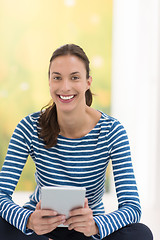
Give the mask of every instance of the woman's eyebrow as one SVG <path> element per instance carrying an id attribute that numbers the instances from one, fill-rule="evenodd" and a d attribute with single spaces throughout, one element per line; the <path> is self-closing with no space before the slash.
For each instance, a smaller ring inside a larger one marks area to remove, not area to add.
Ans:
<path id="1" fill-rule="evenodd" d="M 73 72 L 69 75 L 73 75 L 79 73 L 77 70 L 76 72 Z"/>
<path id="2" fill-rule="evenodd" d="M 62 75 L 59 73 L 59 72 L 52 72 L 52 74 Z"/>
<path id="3" fill-rule="evenodd" d="M 76 71 L 71 73 L 70 74 L 70 75 L 79 74 L 81 72 Z M 52 72 L 52 74 L 62 75 L 60 74 L 62 73 L 56 72 Z"/>

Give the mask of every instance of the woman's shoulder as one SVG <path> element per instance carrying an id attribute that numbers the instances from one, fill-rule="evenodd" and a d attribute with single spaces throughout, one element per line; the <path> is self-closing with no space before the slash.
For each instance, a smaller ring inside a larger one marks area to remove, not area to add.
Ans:
<path id="1" fill-rule="evenodd" d="M 41 112 L 39 111 L 37 112 L 32 113 L 27 116 L 28 117 L 34 120 L 39 120 Z"/>
<path id="2" fill-rule="evenodd" d="M 34 125 L 38 125 L 41 112 L 39 111 L 37 112 L 35 112 L 28 115 L 23 118 L 19 123 L 21 125 L 23 125 L 27 127 L 29 126 L 32 127 Z"/>
<path id="3" fill-rule="evenodd" d="M 106 134 L 111 134 L 113 135 L 117 133 L 118 131 L 118 133 L 123 132 L 125 135 L 126 133 L 126 131 L 122 123 L 117 119 L 107 114 L 102 112 L 101 121 L 101 129 L 102 127 L 104 132 L 105 130 Z"/>
<path id="4" fill-rule="evenodd" d="M 100 110 L 101 114 L 101 122 L 108 125 L 112 125 L 117 123 L 120 124 L 120 122 L 115 118 L 101 111 Z"/>
<path id="5" fill-rule="evenodd" d="M 109 115 L 103 112 L 100 113 L 102 113 L 100 121 L 101 128 L 103 128 L 106 132 L 107 133 L 112 132 L 119 131 L 119 129 L 124 129 L 124 127 L 122 123 L 116 118 Z"/>

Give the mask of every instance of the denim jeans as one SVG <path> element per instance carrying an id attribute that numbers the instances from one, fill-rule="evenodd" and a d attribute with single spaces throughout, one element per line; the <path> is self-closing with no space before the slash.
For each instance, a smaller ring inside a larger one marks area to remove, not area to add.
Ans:
<path id="1" fill-rule="evenodd" d="M 104 240 L 153 240 L 153 236 L 151 231 L 150 230 L 146 225 L 139 223 L 134 223 L 136 224 L 131 224 L 127 226 L 116 231 L 103 239 Z M 47 236 L 52 239 L 57 240 L 89 240 L 93 239 L 92 237 L 88 237 L 84 236 L 84 234 L 77 232 L 73 230 L 70 231 L 66 228 L 58 228 L 45 236 Z"/>
<path id="2" fill-rule="evenodd" d="M 83 234 L 75 231 L 73 230 L 69 231 L 67 228 L 58 228 L 51 232 L 43 236 L 40 236 L 34 233 L 32 235 L 28 235 L 28 236 L 24 234 L 19 230 L 14 227 L 0 217 L 0 239 L 7 240 L 48 240 L 48 238 L 50 238 L 56 240 L 90 240 L 93 238 L 91 237 L 87 237 Z M 122 228 L 106 237 L 102 240 L 153 240 L 153 236 L 152 233 L 149 228 L 145 225 L 140 223 L 135 223 L 137 224 L 131 224 L 123 228 Z"/>

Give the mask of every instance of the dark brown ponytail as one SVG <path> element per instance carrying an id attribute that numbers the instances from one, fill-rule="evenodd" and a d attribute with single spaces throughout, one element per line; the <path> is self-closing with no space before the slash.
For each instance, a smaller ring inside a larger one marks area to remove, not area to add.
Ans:
<path id="1" fill-rule="evenodd" d="M 57 138 L 59 134 L 60 130 L 57 119 L 57 112 L 55 103 L 52 100 L 46 107 L 42 108 L 40 116 L 39 123 L 40 127 L 39 138 L 42 138 L 45 144 L 45 148 L 49 149 L 50 148 L 56 145 L 57 141 Z M 79 57 L 84 62 L 86 69 L 86 77 L 89 78 L 90 69 L 89 68 L 89 60 L 82 48 L 76 45 L 72 44 L 67 44 L 57 49 L 53 54 L 50 60 L 48 75 L 50 78 L 50 67 L 52 62 L 56 57 L 60 56 L 69 55 L 73 55 Z M 93 98 L 92 93 L 90 89 L 88 89 L 85 94 L 86 101 L 86 105 L 91 106 Z"/>

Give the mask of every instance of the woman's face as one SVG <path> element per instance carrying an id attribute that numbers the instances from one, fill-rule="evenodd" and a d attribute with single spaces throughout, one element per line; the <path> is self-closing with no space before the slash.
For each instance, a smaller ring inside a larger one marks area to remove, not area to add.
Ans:
<path id="1" fill-rule="evenodd" d="M 86 75 L 86 70 L 84 62 L 79 58 L 73 55 L 66 55 L 64 56 L 60 56 L 54 59 L 51 64 L 50 69 L 50 75 L 49 79 L 50 93 L 53 100 L 56 105 L 57 109 L 57 111 L 62 111 L 69 112 L 74 110 L 75 109 L 80 108 L 84 108 L 86 105 L 85 97 L 85 93 L 90 87 L 92 80 L 90 76 L 87 80 Z"/>

